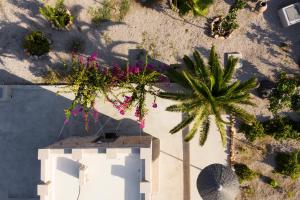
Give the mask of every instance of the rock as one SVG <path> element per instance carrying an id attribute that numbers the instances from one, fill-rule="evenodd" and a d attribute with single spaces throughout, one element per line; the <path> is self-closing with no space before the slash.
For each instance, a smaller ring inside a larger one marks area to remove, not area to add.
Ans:
<path id="1" fill-rule="evenodd" d="M 275 87 L 275 83 L 274 82 L 267 79 L 263 79 L 265 80 L 261 80 L 260 83 L 259 87 L 257 88 L 258 96 L 263 99 L 268 97 L 271 93 L 273 88 Z"/>

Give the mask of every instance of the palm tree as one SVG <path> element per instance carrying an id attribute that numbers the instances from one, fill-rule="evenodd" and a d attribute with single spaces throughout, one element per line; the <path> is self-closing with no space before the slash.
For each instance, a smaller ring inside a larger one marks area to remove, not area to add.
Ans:
<path id="1" fill-rule="evenodd" d="M 162 92 L 158 95 L 163 98 L 179 101 L 178 104 L 167 107 L 166 111 L 177 112 L 182 112 L 187 114 L 187 117 L 170 131 L 173 134 L 187 126 L 193 122 L 193 126 L 185 137 L 185 141 L 190 141 L 199 129 L 200 135 L 200 145 L 203 146 L 207 138 L 208 131 L 210 124 L 210 115 L 214 115 L 216 124 L 220 133 L 223 144 L 226 145 L 226 136 L 225 125 L 229 123 L 222 119 L 221 114 L 225 114 L 236 117 L 246 123 L 250 124 L 256 120 L 254 116 L 250 114 L 241 107 L 243 105 L 254 105 L 251 101 L 249 91 L 257 86 L 257 80 L 253 78 L 243 82 L 237 80 L 232 82 L 232 78 L 238 59 L 230 57 L 224 68 L 221 66 L 214 46 L 212 46 L 209 58 L 208 65 L 206 65 L 200 55 L 196 50 L 193 54 L 194 60 L 193 62 L 188 56 L 184 56 L 183 60 L 187 70 L 179 72 L 174 69 L 169 69 L 168 74 L 170 80 L 178 84 L 185 89 L 183 91 L 171 92 Z"/>

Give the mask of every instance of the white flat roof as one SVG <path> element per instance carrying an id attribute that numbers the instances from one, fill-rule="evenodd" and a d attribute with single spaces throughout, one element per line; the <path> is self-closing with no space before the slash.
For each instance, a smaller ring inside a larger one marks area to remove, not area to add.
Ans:
<path id="1" fill-rule="evenodd" d="M 148 169 L 152 169 L 147 165 L 151 165 L 148 158 L 151 158 L 151 149 L 137 148 L 119 148 L 67 149 L 39 149 L 39 157 L 42 166 L 41 175 L 42 184 L 38 185 L 38 194 L 42 200 L 67 200 L 71 199 L 88 200 L 108 199 L 129 200 L 139 200 L 146 194 L 148 197 L 150 182 Z"/>
<path id="2" fill-rule="evenodd" d="M 115 158 L 108 158 L 107 153 L 85 154 L 79 162 L 73 159 L 71 154 L 51 154 L 52 168 L 50 178 L 51 176 L 52 197 L 48 200 L 76 200 L 79 194 L 79 200 L 97 200 L 101 199 L 114 200 L 140 200 L 140 174 L 142 165 L 139 152 L 135 152 L 133 153 L 117 153 Z M 79 176 L 79 172 L 80 164 L 86 166 L 85 176 L 86 180 L 86 184 L 80 185 Z M 79 192 L 79 185 L 80 187 L 80 195 Z"/>

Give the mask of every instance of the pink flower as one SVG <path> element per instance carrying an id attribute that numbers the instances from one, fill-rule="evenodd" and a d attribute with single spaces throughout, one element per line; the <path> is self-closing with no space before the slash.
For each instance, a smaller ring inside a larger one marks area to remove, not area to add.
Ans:
<path id="1" fill-rule="evenodd" d="M 92 53 L 88 59 L 90 61 L 95 61 L 97 57 L 97 53 L 95 52 L 93 53 Z"/>
<path id="2" fill-rule="evenodd" d="M 69 123 L 69 119 L 65 118 L 64 121 L 64 125 L 68 124 Z"/>
<path id="3" fill-rule="evenodd" d="M 142 130 L 145 126 L 145 121 L 146 120 L 143 119 L 139 120 L 139 125 Z"/>
<path id="4" fill-rule="evenodd" d="M 157 108 L 157 103 L 154 102 L 152 105 L 153 108 Z"/>
<path id="5" fill-rule="evenodd" d="M 127 103 L 131 102 L 132 98 L 133 97 L 127 96 L 125 96 L 125 98 L 124 102 Z"/>
<path id="6" fill-rule="evenodd" d="M 136 107 L 135 116 L 139 118 L 141 113 L 138 107 L 137 109 Z"/>
<path id="7" fill-rule="evenodd" d="M 119 111 L 121 115 L 124 115 L 125 113 L 125 111 L 123 110 L 121 110 Z"/>
<path id="8" fill-rule="evenodd" d="M 82 56 L 81 56 L 80 55 L 79 61 L 82 66 L 84 62 L 84 60 Z"/>

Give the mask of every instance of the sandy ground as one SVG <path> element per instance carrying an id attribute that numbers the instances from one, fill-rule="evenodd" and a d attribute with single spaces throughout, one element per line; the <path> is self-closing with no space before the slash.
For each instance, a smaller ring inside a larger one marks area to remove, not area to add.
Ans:
<path id="1" fill-rule="evenodd" d="M 109 64 L 126 62 L 128 58 L 132 61 L 138 58 L 142 48 L 148 50 L 153 46 L 155 50 L 149 52 L 155 59 L 168 64 L 177 63 L 184 54 L 190 55 L 194 49 L 199 50 L 204 56 L 208 55 L 211 44 L 216 45 L 222 61 L 226 52 L 240 52 L 243 56 L 243 67 L 237 71 L 238 77 L 243 79 L 254 75 L 260 78 L 271 77 L 278 71 L 294 71 L 298 68 L 295 60 L 299 59 L 300 53 L 300 24 L 287 28 L 282 28 L 276 10 L 289 2 L 270 1 L 268 10 L 262 15 L 252 12 L 250 7 L 240 11 L 238 20 L 241 27 L 234 32 L 231 38 L 226 40 L 215 39 L 210 37 L 207 30 L 207 21 L 217 14 L 226 14 L 232 2 L 219 0 L 211 7 L 209 16 L 205 18 L 194 18 L 190 15 L 182 19 L 164 3 L 148 8 L 143 7 L 133 2 L 130 11 L 123 22 L 107 22 L 97 27 L 91 25 L 91 18 L 87 10 L 91 6 L 100 4 L 97 0 L 82 0 L 78 1 L 66 0 L 66 4 L 76 19 L 72 30 L 68 32 L 61 32 L 51 29 L 47 21 L 39 14 L 38 9 L 41 5 L 40 1 L 30 0 L 1 0 L 0 25 L 0 81 L 7 84 L 20 83 L 19 77 L 34 83 L 43 82 L 42 77 L 49 68 L 60 67 L 62 61 L 68 60 L 70 54 L 65 50 L 69 40 L 74 37 L 82 37 L 86 42 L 86 49 L 84 53 L 88 54 L 96 51 L 104 62 Z M 24 36 L 32 30 L 43 30 L 53 42 L 52 49 L 48 57 L 41 60 L 33 60 L 25 56 L 21 45 Z M 288 52 L 283 51 L 280 47 L 281 42 L 292 44 Z"/>

